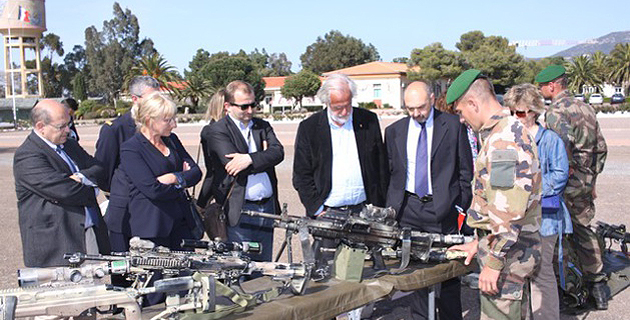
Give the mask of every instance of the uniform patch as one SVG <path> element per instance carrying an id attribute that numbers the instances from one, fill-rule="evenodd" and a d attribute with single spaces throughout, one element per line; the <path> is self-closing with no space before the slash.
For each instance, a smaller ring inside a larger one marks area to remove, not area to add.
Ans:
<path id="1" fill-rule="evenodd" d="M 490 183 L 492 187 L 501 188 L 513 188 L 516 172 L 516 166 L 518 158 L 518 154 L 516 150 L 507 149 L 509 150 L 495 150 L 491 152 L 491 160 Z"/>

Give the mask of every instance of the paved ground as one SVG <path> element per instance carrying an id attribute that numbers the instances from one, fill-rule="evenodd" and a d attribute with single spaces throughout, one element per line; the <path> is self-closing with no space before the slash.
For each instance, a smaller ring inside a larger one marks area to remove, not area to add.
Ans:
<path id="1" fill-rule="evenodd" d="M 622 224 L 630 225 L 630 218 L 626 211 L 630 200 L 630 141 L 630 118 L 607 117 L 599 119 L 609 146 L 609 153 L 604 172 L 598 180 L 597 219 L 613 224 Z M 0 288 L 16 287 L 16 270 L 23 267 L 18 222 L 12 167 L 13 153 L 26 137 L 29 132 L 0 132 L 0 207 L 4 208 L 0 213 L 0 220 L 4 222 L 0 227 L 0 249 Z M 285 159 L 277 168 L 279 179 L 279 188 L 280 200 L 287 203 L 290 214 L 303 215 L 303 208 L 291 184 L 291 177 L 294 137 L 298 122 L 273 124 L 274 130 L 285 147 Z M 601 312 L 593 312 L 576 317 L 563 316 L 562 319 L 627 319 L 626 313 L 630 304 L 630 290 L 626 290 L 611 300 L 609 310 Z M 183 124 L 175 130 L 191 155 L 196 156 L 199 143 L 199 135 L 202 125 Z M 479 315 L 476 291 L 463 289 L 462 296 L 465 319 L 477 319 Z M 79 126 L 80 142 L 88 152 L 93 153 L 99 127 L 94 125 Z M 388 117 L 380 123 L 383 128 L 396 120 Z M 283 239 L 283 232 L 277 232 L 275 249 Z M 297 245 L 295 247 L 299 258 L 299 249 Z"/>

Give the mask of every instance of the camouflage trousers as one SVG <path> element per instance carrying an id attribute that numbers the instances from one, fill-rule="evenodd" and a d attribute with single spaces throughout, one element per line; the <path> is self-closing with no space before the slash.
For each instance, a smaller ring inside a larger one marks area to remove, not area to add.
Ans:
<path id="1" fill-rule="evenodd" d="M 497 285 L 499 289 L 499 294 L 491 296 L 480 294 L 481 310 L 481 319 L 524 319 L 528 312 L 530 304 L 529 301 L 529 285 L 530 279 L 540 265 L 541 259 L 540 246 L 541 242 L 539 233 L 521 232 L 517 242 L 510 249 L 506 257 L 505 265 L 499 277 Z M 489 242 L 492 241 L 491 235 L 480 239 L 477 260 L 481 268 L 483 268 L 483 260 L 488 255 Z"/>
<path id="2" fill-rule="evenodd" d="M 590 188 L 587 192 L 580 194 L 573 191 L 569 197 L 565 192 L 565 201 L 570 214 L 573 226 L 573 231 L 571 244 L 577 255 L 581 269 L 585 274 L 584 280 L 591 282 L 598 282 L 605 279 L 605 274 L 602 273 L 603 266 L 601 242 L 594 231 L 589 226 L 591 221 L 594 217 L 595 213 L 595 208 Z"/>

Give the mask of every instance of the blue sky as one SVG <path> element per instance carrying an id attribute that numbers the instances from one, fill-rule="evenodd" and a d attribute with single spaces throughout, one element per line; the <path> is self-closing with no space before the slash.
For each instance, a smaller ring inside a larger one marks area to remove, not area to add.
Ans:
<path id="1" fill-rule="evenodd" d="M 461 34 L 473 30 L 481 30 L 486 35 L 500 35 L 512 40 L 585 40 L 602 36 L 611 32 L 630 30 L 630 22 L 627 18 L 628 1 L 537 1 L 447 1 L 342 1 L 297 1 L 246 1 L 204 1 L 182 0 L 176 1 L 120 0 L 121 7 L 130 9 L 139 19 L 141 37 L 150 37 L 161 54 L 182 73 L 199 47 L 211 52 L 266 49 L 268 53 L 285 52 L 293 64 L 292 71 L 301 69 L 299 57 L 312 42 L 332 29 L 351 35 L 375 46 L 383 61 L 391 61 L 394 57 L 408 56 L 413 48 L 421 48 L 434 42 L 440 42 L 448 49 L 454 50 Z M 76 44 L 84 45 L 84 30 L 93 24 L 101 31 L 103 21 L 111 19 L 113 1 L 49 0 L 46 4 L 47 31 L 59 34 L 67 52 Z M 545 57 L 567 48 L 559 46 L 518 48 L 518 52 L 528 57 Z"/>

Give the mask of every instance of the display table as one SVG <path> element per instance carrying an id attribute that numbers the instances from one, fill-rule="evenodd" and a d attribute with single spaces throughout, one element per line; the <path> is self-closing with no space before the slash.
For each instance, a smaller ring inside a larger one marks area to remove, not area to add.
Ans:
<path id="1" fill-rule="evenodd" d="M 403 273 L 394 275 L 386 275 L 374 278 L 374 272 L 368 266 L 364 271 L 364 280 L 360 283 L 344 281 L 333 279 L 323 282 L 310 282 L 304 295 L 300 296 L 283 295 L 273 301 L 262 304 L 240 313 L 227 316 L 221 319 L 246 319 L 250 320 L 259 319 L 271 319 L 275 320 L 290 319 L 323 319 L 328 320 L 336 316 L 392 294 L 396 291 L 411 291 L 430 286 L 466 273 L 471 268 L 460 261 L 449 261 L 451 262 L 434 265 L 412 264 Z M 246 283 L 244 289 L 248 289 Z"/>

